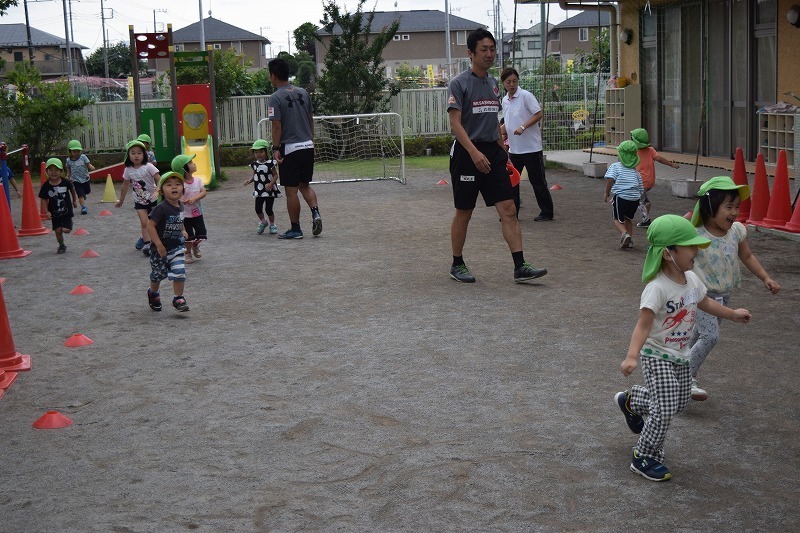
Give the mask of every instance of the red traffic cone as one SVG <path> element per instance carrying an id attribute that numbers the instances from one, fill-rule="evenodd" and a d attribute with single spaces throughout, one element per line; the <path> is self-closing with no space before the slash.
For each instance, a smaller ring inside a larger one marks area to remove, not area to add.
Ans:
<path id="1" fill-rule="evenodd" d="M 73 232 L 72 235 L 89 235 L 90 233 L 86 230 L 83 228 L 79 228 Z"/>
<path id="2" fill-rule="evenodd" d="M 90 258 L 99 257 L 98 253 L 90 249 L 84 252 L 80 257 L 83 258 Z"/>
<path id="3" fill-rule="evenodd" d="M 59 429 L 67 427 L 73 424 L 72 420 L 64 415 L 61 414 L 57 411 L 48 411 L 33 423 L 33 427 L 37 429 Z"/>
<path id="4" fill-rule="evenodd" d="M 99 216 L 111 216 L 114 214 L 110 211 L 108 210 L 104 210 L 99 213 Z"/>
<path id="5" fill-rule="evenodd" d="M 30 356 L 21 354 L 17 352 L 14 344 L 1 287 L 0 290 L 0 370 L 11 373 L 30 370 L 31 366 Z"/>
<path id="6" fill-rule="evenodd" d="M 736 185 L 749 185 L 748 182 L 742 148 L 737 147 L 735 157 L 735 163 L 734 167 L 733 180 Z M 740 212 L 736 220 L 739 222 L 746 222 L 750 214 L 751 204 L 751 198 L 750 197 L 740 203 Z"/>
<path id="7" fill-rule="evenodd" d="M 555 184 L 548 189 L 550 190 L 561 190 L 564 188 L 558 184 Z"/>
<path id="8" fill-rule="evenodd" d="M 511 184 L 512 187 L 516 187 L 521 182 L 521 176 L 519 172 L 513 165 L 510 161 L 506 164 L 506 169 L 509 175 Z"/>
<path id="9" fill-rule="evenodd" d="M 23 173 L 23 190 L 22 223 L 21 227 L 17 233 L 18 236 L 32 236 L 49 234 L 50 230 L 43 226 L 39 211 L 37 207 L 37 199 L 34 193 L 31 179 L 29 171 L 25 170 Z"/>
<path id="10" fill-rule="evenodd" d="M 94 291 L 89 287 L 88 286 L 79 284 L 80 285 L 76 285 L 74 289 L 69 293 L 72 295 L 81 295 L 93 293 Z"/>
<path id="11" fill-rule="evenodd" d="M 18 372 L 5 372 L 4 370 L 0 370 L 0 399 L 6 389 L 8 389 L 18 376 Z"/>
<path id="12" fill-rule="evenodd" d="M 93 344 L 94 341 L 84 335 L 76 333 L 64 342 L 64 346 L 69 347 L 79 347 L 88 345 Z"/>
<path id="13" fill-rule="evenodd" d="M 14 226 L 4 188 L 0 185 L 0 259 L 22 258 L 28 255 L 32 252 L 23 250 L 20 246 L 17 236 L 14 230 Z"/>
<path id="14" fill-rule="evenodd" d="M 448 185 L 448 182 L 444 179 L 440 179 L 437 183 L 437 185 Z"/>
<path id="15" fill-rule="evenodd" d="M 787 163 L 785 150 L 781 150 L 779 154 L 768 211 L 762 222 L 762 226 L 770 228 L 781 228 L 788 222 L 792 215 Z"/>
<path id="16" fill-rule="evenodd" d="M 765 163 L 763 154 L 759 153 L 756 160 L 755 176 L 754 183 L 751 195 L 751 208 L 750 217 L 747 222 L 754 225 L 761 225 L 764 217 L 767 213 L 770 202 L 770 195 Z"/>
<path id="17" fill-rule="evenodd" d="M 46 164 L 43 160 L 40 164 L 40 186 L 44 184 L 48 179 L 46 175 Z M 48 212 L 44 211 L 40 213 L 40 220 L 47 220 L 47 213 Z"/>

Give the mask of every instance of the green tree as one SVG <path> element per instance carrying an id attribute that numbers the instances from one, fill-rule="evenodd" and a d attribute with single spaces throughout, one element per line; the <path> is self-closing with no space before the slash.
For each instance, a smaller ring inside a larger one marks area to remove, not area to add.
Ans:
<path id="1" fill-rule="evenodd" d="M 0 0 L 0 16 L 6 15 L 9 7 L 14 7 L 18 5 L 18 0 Z"/>
<path id="2" fill-rule="evenodd" d="M 277 58 L 283 59 L 287 63 L 289 70 L 289 75 L 292 76 L 296 75 L 299 65 L 299 64 L 296 58 L 287 52 L 282 51 L 278 54 Z"/>
<path id="3" fill-rule="evenodd" d="M 317 81 L 318 104 L 321 110 L 328 114 L 354 114 L 371 113 L 385 110 L 389 99 L 383 96 L 383 91 L 390 88 L 390 82 L 384 76 L 382 52 L 392 39 L 400 26 L 397 20 L 379 32 L 373 30 L 374 11 L 365 14 L 363 10 L 364 0 L 359 0 L 356 11 L 352 13 L 346 13 L 332 0 L 326 0 L 323 6 L 322 28 L 332 37 L 325 59 L 323 73 Z M 399 89 L 391 87 L 391 91 L 394 95 Z"/>
<path id="4" fill-rule="evenodd" d="M 217 103 L 222 102 L 234 96 L 254 94 L 255 89 L 253 77 L 247 72 L 251 62 L 231 48 L 223 50 L 213 50 L 214 70 L 214 75 Z M 186 67 L 177 69 L 177 84 L 196 84 L 209 83 L 208 70 L 206 66 Z"/>
<path id="5" fill-rule="evenodd" d="M 583 50 L 576 50 L 576 54 L 575 61 L 577 65 L 577 72 L 594 73 L 598 72 L 598 63 L 601 72 L 610 72 L 610 46 L 609 33 L 607 28 L 603 28 L 598 35 L 596 30 L 591 31 L 592 36 L 591 40 L 592 44 L 592 48 L 590 52 Z"/>
<path id="6" fill-rule="evenodd" d="M 253 92 L 250 94 L 257 95 L 271 95 L 275 90 L 270 80 L 268 69 L 261 69 L 252 76 L 253 86 Z"/>
<path id="7" fill-rule="evenodd" d="M 130 51 L 129 45 L 124 42 L 119 42 L 108 47 L 108 56 L 109 76 L 115 78 L 126 77 L 132 74 Z M 105 77 L 105 71 L 104 50 L 102 47 L 97 49 L 88 56 L 86 60 L 87 73 L 91 76 L 96 76 Z M 139 72 L 143 72 L 147 70 L 147 64 L 143 61 L 139 61 Z"/>
<path id="8" fill-rule="evenodd" d="M 295 46 L 296 50 L 305 52 L 310 55 L 314 63 L 316 59 L 316 54 L 315 45 L 317 38 L 317 33 L 318 27 L 310 22 L 305 22 L 295 29 L 293 33 L 295 41 Z"/>
<path id="9" fill-rule="evenodd" d="M 87 122 L 79 112 L 89 104 L 89 100 L 76 97 L 72 94 L 69 82 L 59 81 L 52 83 L 44 83 L 38 70 L 27 62 L 17 64 L 15 70 L 7 74 L 7 82 L 17 87 L 17 92 L 0 94 L 0 116 L 8 117 L 11 122 L 10 144 L 15 147 L 26 143 L 30 149 L 30 156 L 35 160 L 41 160 L 55 153 L 57 149 L 62 149 L 72 130 L 86 125 Z"/>

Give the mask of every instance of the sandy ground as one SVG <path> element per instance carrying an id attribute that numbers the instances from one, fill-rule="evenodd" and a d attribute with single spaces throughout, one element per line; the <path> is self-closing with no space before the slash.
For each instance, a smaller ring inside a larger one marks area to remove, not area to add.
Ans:
<path id="1" fill-rule="evenodd" d="M 722 339 L 702 369 L 702 384 L 711 394 L 710 400 L 691 404 L 669 431 L 666 462 L 675 477 L 657 485 L 628 470 L 634 438 L 612 400 L 614 393 L 642 380 L 639 371 L 626 380 L 618 370 L 636 320 L 645 238 L 637 229 L 634 250 L 621 251 L 602 196 L 603 182 L 568 171 L 549 171 L 558 218 L 538 224 L 532 190 L 524 183 L 521 219 L 527 259 L 551 271 L 535 284 L 513 284 L 512 263 L 494 209 L 476 209 L 464 255 L 478 281 L 470 286 L 449 280 L 451 191 L 436 181 L 447 176 L 415 171 L 405 186 L 396 182 L 321 184 L 316 187 L 324 220 L 323 236 L 311 238 L 308 209 L 303 208 L 304 241 L 283 241 L 255 232 L 257 221 L 245 173 L 228 169 L 233 178 L 204 200 L 210 237 L 202 260 L 190 266 L 185 294 L 192 311 L 181 314 L 170 308 L 171 286 L 163 286 L 164 311 L 155 314 L 147 306 L 148 261 L 132 247 L 139 231 L 132 208 L 100 204 L 102 184 L 89 199 L 90 214 L 74 218 L 91 235 L 67 237 L 68 253 L 56 256 L 54 235 L 20 239 L 30 257 L 0 261 L 0 277 L 16 349 L 32 356 L 32 371 L 22 374 L 0 401 L 0 532 L 293 531 L 796 531 L 800 517 L 800 433 L 796 371 L 800 305 L 800 243 L 751 231 L 750 247 L 784 290 L 774 297 L 744 268 L 744 283 L 731 302 L 754 313 L 751 325 L 724 324 Z M 685 213 L 693 205 L 658 186 L 652 195 L 657 212 Z M 75 420 L 66 430 L 34 430 L 31 423 L 52 408 Z M 67 348 L 62 343 L 75 332 L 95 340 L 91 347 Z M 277 204 L 278 228 L 287 229 L 285 205 Z M 93 295 L 69 295 L 77 283 L 90 286 Z M 88 260 L 79 256 L 88 248 L 101 254 Z M 14 198 L 14 220 L 19 221 L 20 202 Z M 106 207 L 114 216 L 97 216 Z"/>

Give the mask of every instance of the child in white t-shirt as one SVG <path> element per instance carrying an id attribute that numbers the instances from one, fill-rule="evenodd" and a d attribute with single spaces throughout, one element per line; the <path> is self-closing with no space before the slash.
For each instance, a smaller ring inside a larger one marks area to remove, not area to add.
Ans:
<path id="1" fill-rule="evenodd" d="M 201 200 L 206 197 L 206 190 L 202 181 L 192 176 L 197 170 L 197 166 L 193 160 L 196 154 L 189 155 L 181 154 L 172 159 L 171 166 L 173 171 L 184 176 L 184 192 L 181 199 L 183 205 L 184 215 L 183 223 L 187 234 L 186 240 L 185 263 L 194 263 L 193 254 L 196 259 L 203 257 L 198 247 L 202 241 L 207 240 L 207 232 L 204 219 Z"/>

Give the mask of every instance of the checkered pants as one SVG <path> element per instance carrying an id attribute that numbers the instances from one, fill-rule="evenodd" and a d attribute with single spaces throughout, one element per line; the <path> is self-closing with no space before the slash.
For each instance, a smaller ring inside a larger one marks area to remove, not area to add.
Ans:
<path id="1" fill-rule="evenodd" d="M 664 459 L 664 441 L 674 415 L 682 411 L 689 402 L 691 391 L 691 373 L 689 365 L 677 365 L 671 362 L 648 357 L 641 357 L 641 367 L 646 386 L 634 385 L 630 390 L 630 405 L 633 412 L 645 418 L 645 423 L 637 444 L 638 455 L 652 458 L 660 462 Z"/>

